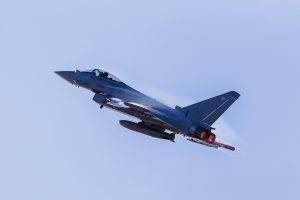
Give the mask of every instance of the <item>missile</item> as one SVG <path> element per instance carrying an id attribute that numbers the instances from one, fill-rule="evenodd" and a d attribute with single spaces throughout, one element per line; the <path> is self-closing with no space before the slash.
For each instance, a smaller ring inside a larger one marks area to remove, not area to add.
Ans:
<path id="1" fill-rule="evenodd" d="M 214 144 L 209 143 L 206 141 L 200 139 L 187 136 L 188 137 L 186 137 L 188 141 L 194 142 L 200 144 L 210 147 L 219 148 L 224 148 L 228 150 L 235 151 L 235 147 L 234 147 L 224 144 L 217 142 L 212 143 Z"/>
<path id="2" fill-rule="evenodd" d="M 159 130 L 153 127 L 149 126 L 146 125 L 141 123 L 137 123 L 125 120 L 120 120 L 119 123 L 124 127 L 130 130 L 137 132 L 153 137 L 157 138 L 162 139 L 168 140 L 174 142 L 175 136 L 174 132 L 173 134 L 171 134 L 166 133 L 162 130 Z"/>
<path id="3" fill-rule="evenodd" d="M 235 147 L 229 146 L 231 145 L 224 144 L 217 142 L 214 143 L 219 147 L 224 148 L 228 150 L 235 151 Z"/>

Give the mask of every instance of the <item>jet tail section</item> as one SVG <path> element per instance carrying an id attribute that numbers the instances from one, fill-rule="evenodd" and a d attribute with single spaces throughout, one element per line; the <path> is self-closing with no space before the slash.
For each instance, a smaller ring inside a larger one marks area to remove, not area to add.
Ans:
<path id="1" fill-rule="evenodd" d="M 197 121 L 202 122 L 210 126 L 236 101 L 239 97 L 241 95 L 234 91 L 230 92 L 226 93 L 209 99 L 189 106 L 183 108 L 177 107 L 176 106 L 176 110 L 180 110 L 180 111 L 185 113 L 186 116 L 188 116 Z"/>

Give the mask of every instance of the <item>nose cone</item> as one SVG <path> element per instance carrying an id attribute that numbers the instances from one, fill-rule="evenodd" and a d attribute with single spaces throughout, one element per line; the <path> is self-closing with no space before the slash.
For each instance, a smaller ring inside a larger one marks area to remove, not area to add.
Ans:
<path id="1" fill-rule="evenodd" d="M 55 73 L 68 82 L 72 84 L 74 84 L 74 78 L 75 72 L 69 71 L 55 71 Z"/>

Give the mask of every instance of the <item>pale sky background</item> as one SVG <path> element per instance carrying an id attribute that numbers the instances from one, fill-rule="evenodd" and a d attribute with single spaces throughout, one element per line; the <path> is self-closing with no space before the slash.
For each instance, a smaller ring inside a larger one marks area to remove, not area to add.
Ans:
<path id="1" fill-rule="evenodd" d="M 1 91 L 0 114 L 0 200 L 81 200 L 118 199 L 139 200 L 168 199 L 251 200 L 256 199 L 299 200 L 300 178 L 299 132 L 300 104 L 300 2 L 296 0 L 239 0 L 179 1 L 175 0 L 127 1 L 73 1 L 52 0 L 42 1 L 26 1 L 0 0 L 0 66 L 1 70 L 0 87 Z M 118 120 L 131 118 L 106 109 L 100 110 L 98 105 L 92 101 L 93 93 L 72 86 L 54 74 L 55 70 L 91 69 L 96 67 L 105 68 L 133 87 L 169 104 L 184 106 L 232 90 L 238 91 L 242 96 L 224 115 L 217 125 L 217 134 L 237 147 L 237 152 L 220 151 L 189 142 L 178 136 L 176 144 L 159 140 L 129 131 L 118 125 Z"/>

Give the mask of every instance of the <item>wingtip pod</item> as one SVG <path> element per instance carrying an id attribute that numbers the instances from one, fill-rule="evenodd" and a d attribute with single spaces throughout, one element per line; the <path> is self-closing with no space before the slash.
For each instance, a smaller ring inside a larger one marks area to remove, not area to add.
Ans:
<path id="1" fill-rule="evenodd" d="M 235 147 L 233 147 L 229 145 L 224 144 L 216 142 L 215 143 L 218 147 L 227 149 L 228 150 L 235 151 Z"/>

